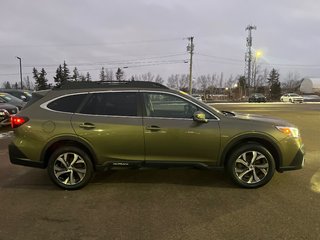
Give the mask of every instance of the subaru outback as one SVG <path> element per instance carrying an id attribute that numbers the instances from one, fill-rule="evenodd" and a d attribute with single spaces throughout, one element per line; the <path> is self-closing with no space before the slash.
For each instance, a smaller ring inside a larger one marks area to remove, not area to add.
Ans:
<path id="1" fill-rule="evenodd" d="M 36 92 L 30 102 L 16 115 L 12 117 L 11 122 L 14 132 L 13 140 L 9 146 L 10 163 L 34 167 L 46 168 L 53 183 L 64 189 L 78 189 L 84 187 L 92 178 L 95 171 L 126 168 L 157 168 L 186 167 L 202 169 L 224 168 L 234 182 L 242 187 L 253 188 L 262 186 L 271 180 L 275 171 L 281 172 L 303 168 L 304 160 L 304 151 L 298 128 L 285 121 L 258 116 L 236 114 L 232 112 L 220 111 L 209 106 L 185 93 L 174 90 L 153 82 L 125 81 L 121 82 L 70 82 L 52 90 Z"/>

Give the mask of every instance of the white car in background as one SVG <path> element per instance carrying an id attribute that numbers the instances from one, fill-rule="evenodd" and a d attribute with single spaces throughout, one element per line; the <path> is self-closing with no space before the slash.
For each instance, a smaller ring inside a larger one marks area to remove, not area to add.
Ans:
<path id="1" fill-rule="evenodd" d="M 303 103 L 304 102 L 304 98 L 301 96 L 295 93 L 288 93 L 281 96 L 280 101 L 283 102 L 299 103 Z"/>
<path id="2" fill-rule="evenodd" d="M 192 94 L 192 98 L 193 97 L 198 100 L 202 102 L 203 102 L 201 95 L 197 94 Z"/>

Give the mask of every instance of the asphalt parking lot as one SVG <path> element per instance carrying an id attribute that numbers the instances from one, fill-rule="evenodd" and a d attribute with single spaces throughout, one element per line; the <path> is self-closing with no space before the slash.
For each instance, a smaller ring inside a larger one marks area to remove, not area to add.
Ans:
<path id="1" fill-rule="evenodd" d="M 9 128 L 1 129 L 0 144 L 0 240 L 15 239 L 128 239 L 264 239 L 319 239 L 320 229 L 320 104 L 214 104 L 217 109 L 272 116 L 285 119 L 299 126 L 306 149 L 306 164 L 303 170 L 275 174 L 270 183 L 259 189 L 242 189 L 232 184 L 223 171 L 210 171 L 181 169 L 169 170 L 127 170 L 98 173 L 90 185 L 78 191 L 63 191 L 52 184 L 44 170 L 11 165 L 8 158 L 7 148 L 10 138 Z"/>

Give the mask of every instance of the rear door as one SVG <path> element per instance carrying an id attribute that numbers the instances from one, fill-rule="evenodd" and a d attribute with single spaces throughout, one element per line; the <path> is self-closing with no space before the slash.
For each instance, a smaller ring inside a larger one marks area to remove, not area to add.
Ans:
<path id="1" fill-rule="evenodd" d="M 76 134 L 89 143 L 94 150 L 99 160 L 99 164 L 103 164 L 107 161 L 136 160 L 144 160 L 144 143 L 142 123 L 142 118 L 139 112 L 137 92 L 135 91 L 123 91 L 119 92 L 113 91 L 108 91 L 106 92 L 99 92 L 91 93 L 89 98 L 79 112 L 74 114 L 71 121 Z"/>

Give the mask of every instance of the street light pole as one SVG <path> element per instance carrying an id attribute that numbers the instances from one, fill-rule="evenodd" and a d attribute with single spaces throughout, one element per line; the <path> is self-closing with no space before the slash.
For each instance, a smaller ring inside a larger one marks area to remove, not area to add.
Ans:
<path id="1" fill-rule="evenodd" d="M 21 89 L 23 89 L 22 78 L 22 69 L 21 58 L 17 56 L 16 58 L 19 60 L 20 70 L 20 79 Z"/>

